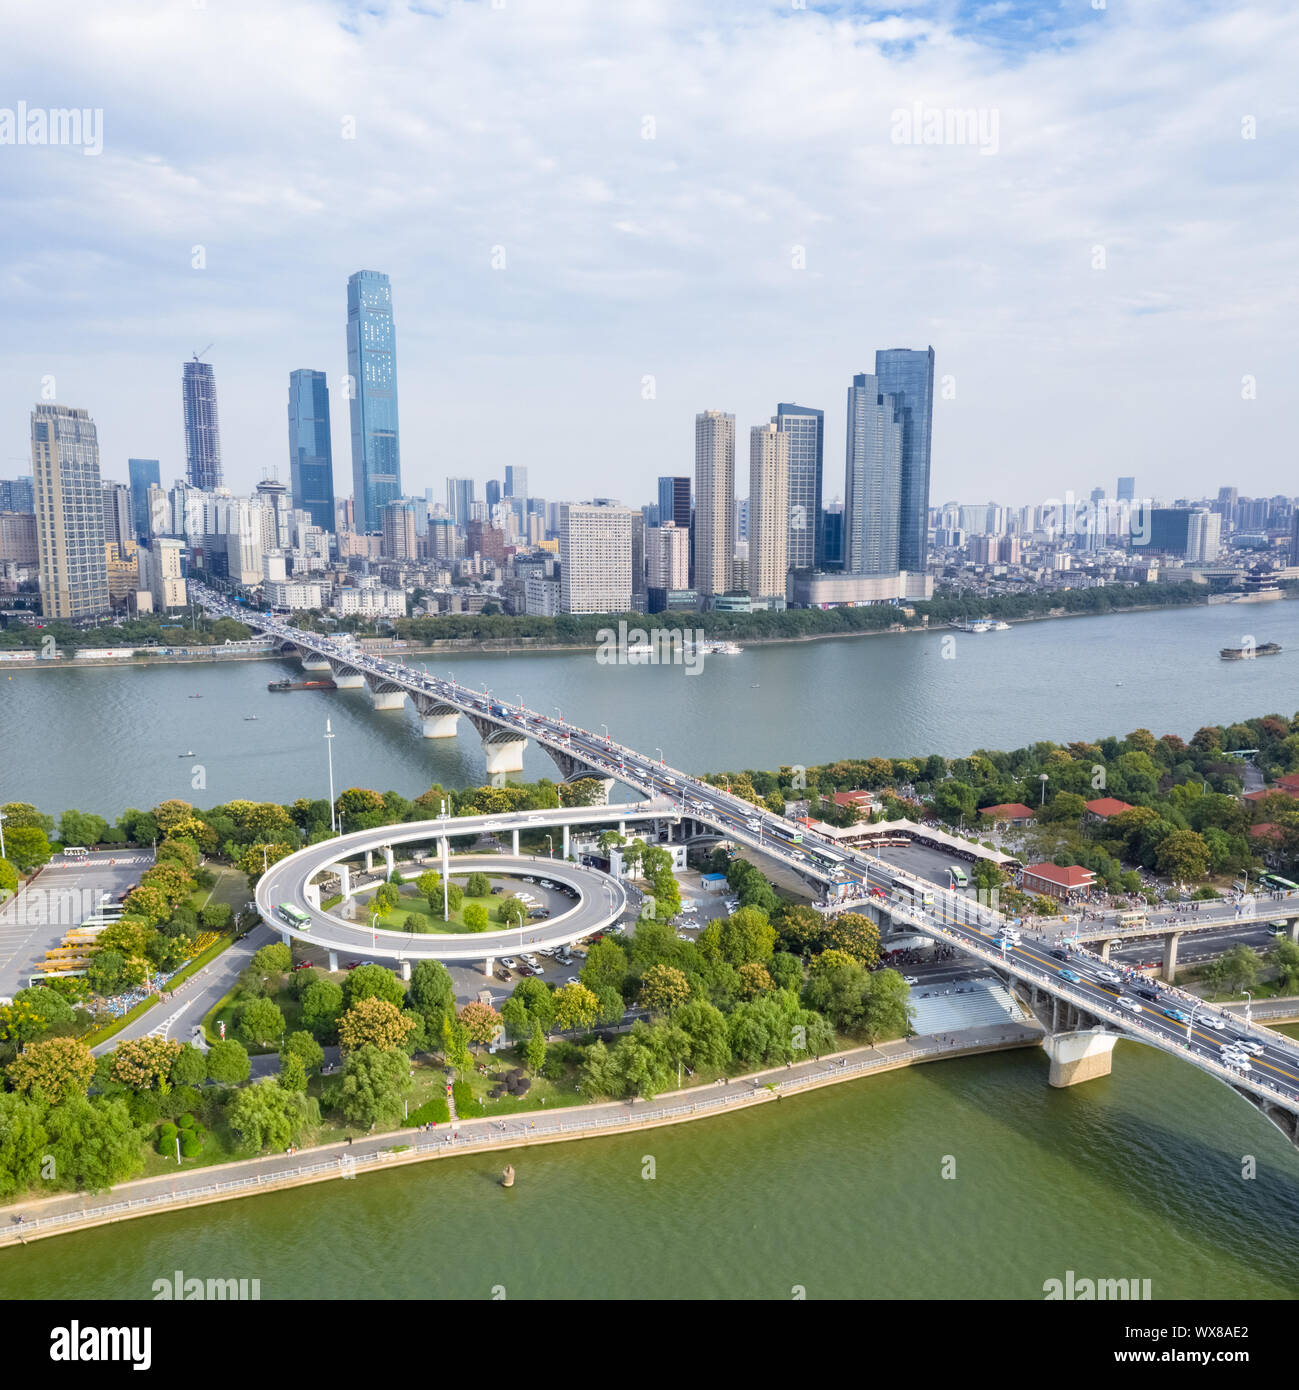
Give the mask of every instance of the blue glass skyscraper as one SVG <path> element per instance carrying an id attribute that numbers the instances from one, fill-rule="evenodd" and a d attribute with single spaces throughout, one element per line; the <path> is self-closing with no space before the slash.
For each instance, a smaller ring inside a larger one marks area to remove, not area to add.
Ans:
<path id="1" fill-rule="evenodd" d="M 925 350 L 893 349 L 876 351 L 875 372 L 879 393 L 893 397 L 903 431 L 897 554 L 898 568 L 905 571 L 923 573 L 926 567 L 930 476 L 934 362 L 934 349 L 930 347 Z"/>
<path id="2" fill-rule="evenodd" d="M 788 436 L 788 497 L 789 507 L 788 566 L 790 570 L 805 571 L 824 568 L 824 546 L 821 532 L 824 420 L 824 411 L 781 402 L 773 421 L 780 432 Z"/>
<path id="3" fill-rule="evenodd" d="M 361 270 L 350 277 L 348 283 L 347 348 L 351 391 L 350 412 L 356 530 L 363 532 L 380 531 L 382 507 L 401 495 L 395 333 L 390 282 L 387 274 Z"/>
<path id="4" fill-rule="evenodd" d="M 877 376 L 856 373 L 848 394 L 846 454 L 846 489 L 843 532 L 844 569 L 850 574 L 887 574 L 899 571 L 901 478 L 903 469 L 904 425 L 894 397 L 881 391 Z"/>
<path id="5" fill-rule="evenodd" d="M 335 526 L 331 436 L 327 380 L 325 372 L 300 368 L 290 373 L 288 417 L 292 500 L 294 507 L 308 512 L 314 524 L 332 532 Z"/>
<path id="6" fill-rule="evenodd" d="M 128 462 L 128 471 L 131 501 L 132 524 L 136 539 L 148 541 L 151 533 L 149 522 L 148 501 L 148 490 L 150 486 L 161 487 L 159 460 L 130 458 Z"/>

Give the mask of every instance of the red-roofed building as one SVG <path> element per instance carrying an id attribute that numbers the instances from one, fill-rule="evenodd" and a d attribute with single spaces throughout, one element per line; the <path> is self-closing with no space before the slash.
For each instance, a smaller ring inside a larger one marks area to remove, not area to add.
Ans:
<path id="1" fill-rule="evenodd" d="M 1251 803 L 1257 802 L 1267 797 L 1279 794 L 1293 797 L 1299 797 L 1299 786 L 1288 784 L 1283 777 L 1270 787 L 1244 794 L 1241 799 L 1246 802 Z"/>
<path id="2" fill-rule="evenodd" d="M 1034 810 L 1022 803 L 1003 803 L 979 809 L 979 814 L 988 818 L 1018 826 L 1028 825 L 1034 818 Z"/>
<path id="3" fill-rule="evenodd" d="M 1085 803 L 1086 811 L 1084 819 L 1095 821 L 1104 821 L 1133 809 L 1129 804 L 1112 797 L 1103 797 Z"/>
<path id="4" fill-rule="evenodd" d="M 1288 773 L 1280 776 L 1275 779 L 1275 787 L 1293 793 L 1299 793 L 1299 773 Z"/>
<path id="5" fill-rule="evenodd" d="M 1095 872 L 1080 866 L 1061 866 L 1047 862 L 1027 866 L 1023 871 L 1022 886 L 1025 892 L 1040 893 L 1065 901 L 1072 893 L 1086 891 L 1095 882 Z"/>
<path id="6" fill-rule="evenodd" d="M 833 797 L 834 803 L 841 807 L 857 807 L 865 811 L 872 810 L 874 803 L 874 797 L 871 791 L 864 789 L 842 792 L 834 792 Z"/>

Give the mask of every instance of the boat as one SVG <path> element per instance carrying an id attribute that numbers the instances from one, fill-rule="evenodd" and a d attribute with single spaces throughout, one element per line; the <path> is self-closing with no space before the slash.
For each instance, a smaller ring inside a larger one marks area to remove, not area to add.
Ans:
<path id="1" fill-rule="evenodd" d="M 193 750 L 189 750 L 178 755 L 178 756 L 182 758 L 191 757 L 195 756 Z"/>
<path id="2" fill-rule="evenodd" d="M 254 715 L 245 716 L 244 718 L 245 722 L 254 721 L 258 720 L 258 716 L 254 714 Z"/>
<path id="3" fill-rule="evenodd" d="M 191 694 L 188 698 L 196 699 L 204 697 L 200 694 Z"/>
<path id="4" fill-rule="evenodd" d="M 1252 657 L 1279 654 L 1282 650 L 1281 646 L 1276 643 L 1270 642 L 1246 647 L 1220 649 L 1220 657 L 1224 660 L 1232 660 L 1251 659 Z"/>
<path id="5" fill-rule="evenodd" d="M 965 632 L 979 634 L 991 631 L 1010 630 L 1010 624 L 999 620 L 995 620 L 990 615 L 964 623 L 955 623 L 957 629 Z"/>
<path id="6" fill-rule="evenodd" d="M 268 690 L 274 692 L 280 692 L 302 690 L 337 690 L 337 684 L 331 679 L 312 679 L 296 681 L 286 679 L 279 681 L 268 683 Z"/>

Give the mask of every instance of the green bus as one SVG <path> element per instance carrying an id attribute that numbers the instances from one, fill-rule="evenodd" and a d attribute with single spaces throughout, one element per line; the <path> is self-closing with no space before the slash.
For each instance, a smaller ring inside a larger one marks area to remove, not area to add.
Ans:
<path id="1" fill-rule="evenodd" d="M 947 870 L 949 882 L 949 888 L 958 889 L 964 889 L 968 887 L 968 877 L 962 869 L 954 865 L 949 865 Z"/>
<path id="2" fill-rule="evenodd" d="M 311 926 L 311 918 L 304 912 L 288 903 L 280 903 L 276 909 L 276 915 L 292 927 L 300 931 L 309 931 Z"/>
<path id="3" fill-rule="evenodd" d="M 1299 891 L 1299 885 L 1277 874 L 1269 872 L 1260 875 L 1258 881 L 1263 886 L 1277 891 L 1290 892 Z"/>

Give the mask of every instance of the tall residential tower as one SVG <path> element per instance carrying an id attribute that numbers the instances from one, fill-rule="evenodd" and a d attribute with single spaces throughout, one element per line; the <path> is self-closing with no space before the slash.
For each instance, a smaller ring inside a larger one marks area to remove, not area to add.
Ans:
<path id="1" fill-rule="evenodd" d="M 325 372 L 299 368 L 290 374 L 288 409 L 291 487 L 293 507 L 309 512 L 313 524 L 331 532 L 335 525 L 332 450 L 327 379 Z"/>
<path id="2" fill-rule="evenodd" d="M 350 276 L 347 289 L 347 338 L 353 478 L 357 531 L 379 532 L 383 505 L 401 496 L 396 356 L 391 287 L 387 274 L 364 270 Z"/>
<path id="3" fill-rule="evenodd" d="M 213 367 L 196 356 L 184 364 L 182 388 L 187 467 L 186 480 L 194 487 L 210 491 L 222 485 L 222 471 L 217 400 Z"/>
<path id="4" fill-rule="evenodd" d="M 735 416 L 710 409 L 697 414 L 695 426 L 695 512 L 694 587 L 701 596 L 709 597 L 725 593 L 730 588 L 732 562 L 735 550 L 734 466 Z"/>
<path id="5" fill-rule="evenodd" d="M 926 570 L 931 450 L 934 361 L 933 347 L 922 350 L 898 349 L 876 350 L 875 371 L 879 393 L 892 397 L 902 428 L 897 564 L 894 568 L 922 574 Z"/>
<path id="6" fill-rule="evenodd" d="M 49 618 L 94 617 L 109 610 L 103 498 L 96 427 L 85 409 L 42 403 L 34 408 L 31 418 L 33 475 L 35 492 L 39 575 L 43 614 Z"/>

